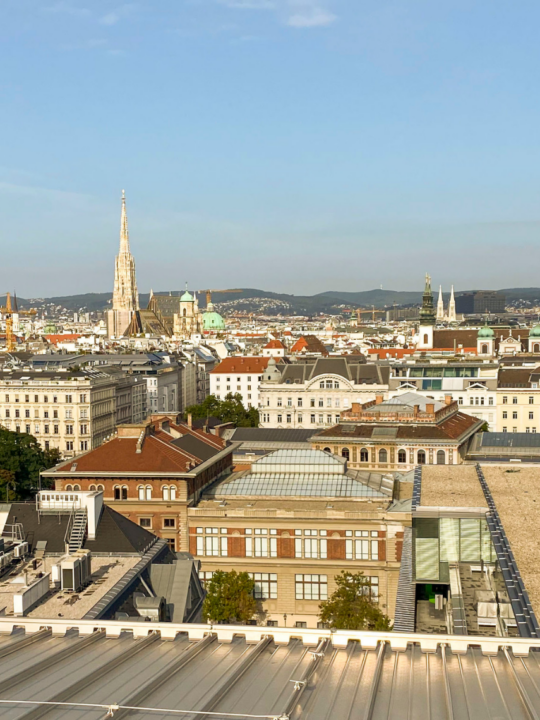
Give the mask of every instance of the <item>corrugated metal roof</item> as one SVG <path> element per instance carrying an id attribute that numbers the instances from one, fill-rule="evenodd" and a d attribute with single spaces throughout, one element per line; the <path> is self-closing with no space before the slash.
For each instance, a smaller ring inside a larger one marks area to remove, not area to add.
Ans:
<path id="1" fill-rule="evenodd" d="M 29 640 L 20 632 L 0 640 L 0 701 L 3 720 L 39 718 L 101 720 L 110 705 L 127 706 L 144 710 L 115 709 L 111 717 L 145 720 L 169 716 L 167 710 L 185 711 L 188 718 L 195 711 L 239 718 L 261 717 L 276 720 L 411 720 L 416 718 L 473 720 L 530 720 L 540 714 L 540 663 L 533 643 L 507 638 L 424 636 L 400 633 L 338 632 L 238 626 L 197 626 L 168 624 L 107 622 L 102 625 L 106 632 L 95 632 L 91 622 L 79 625 L 86 638 L 75 635 L 53 636 L 46 630 Z M 16 701 L 87 703 L 102 707 L 31 706 Z M 0 629 L 5 632 L 18 622 L 34 632 L 41 628 L 36 622 L 1 620 Z M 64 632 L 69 623 L 51 620 L 55 632 Z M 113 638 L 124 626 L 133 631 Z M 149 712 L 150 708 L 161 709 L 163 713 Z"/>

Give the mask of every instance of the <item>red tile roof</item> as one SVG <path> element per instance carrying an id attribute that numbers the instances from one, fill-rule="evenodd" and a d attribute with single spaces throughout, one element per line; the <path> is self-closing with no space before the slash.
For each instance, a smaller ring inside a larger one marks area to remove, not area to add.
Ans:
<path id="1" fill-rule="evenodd" d="M 163 440 L 161 431 L 157 436 L 146 436 L 140 453 L 136 453 L 138 440 L 134 438 L 115 438 L 92 451 L 62 466 L 61 472 L 70 472 L 75 464 L 74 472 L 134 472 L 181 473 L 190 471 L 192 463 L 201 464 L 193 456 L 171 445 Z"/>
<path id="2" fill-rule="evenodd" d="M 400 359 L 408 355 L 414 354 L 416 351 L 415 349 L 395 348 L 386 348 L 381 347 L 377 348 L 369 348 L 366 352 L 370 355 L 378 355 L 381 359 L 388 357 Z"/>
<path id="3" fill-rule="evenodd" d="M 307 335 L 305 336 L 301 336 L 291 348 L 291 353 L 297 353 L 305 351 L 309 353 L 318 353 L 324 355 L 328 355 L 328 352 L 322 342 L 314 335 Z"/>
<path id="4" fill-rule="evenodd" d="M 264 347 L 264 349 L 285 349 L 285 345 L 279 340 L 277 339 L 273 339 L 268 342 Z"/>
<path id="5" fill-rule="evenodd" d="M 398 426 L 396 438 L 371 437 L 374 427 L 381 427 L 382 424 L 376 425 L 367 423 L 357 424 L 352 431 L 349 424 L 342 424 L 326 429 L 314 436 L 314 441 L 328 437 L 338 437 L 350 439 L 361 438 L 391 444 L 395 444 L 402 440 L 439 440 L 443 441 L 454 440 L 459 441 L 460 437 L 477 424 L 480 426 L 481 420 L 475 417 L 459 412 L 454 414 L 439 424 L 411 425 Z"/>
<path id="6" fill-rule="evenodd" d="M 48 335 L 45 335 L 46 340 L 50 343 L 55 345 L 61 342 L 72 342 L 76 340 L 82 336 L 81 334 L 52 334 Z"/>
<path id="7" fill-rule="evenodd" d="M 256 374 L 264 372 L 268 365 L 270 358 L 266 357 L 260 357 L 256 356 L 246 357 L 228 357 L 222 360 L 222 362 L 211 371 L 211 374 L 223 374 L 227 373 L 246 374 Z"/>

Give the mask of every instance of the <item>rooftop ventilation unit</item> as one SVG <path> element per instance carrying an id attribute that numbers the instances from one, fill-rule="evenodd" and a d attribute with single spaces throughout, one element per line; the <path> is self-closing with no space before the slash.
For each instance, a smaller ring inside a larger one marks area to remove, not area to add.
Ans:
<path id="1" fill-rule="evenodd" d="M 28 553 L 29 552 L 28 547 L 28 542 L 25 541 L 15 546 L 14 550 L 14 554 L 16 558 L 21 558 L 25 557 Z"/>
<path id="2" fill-rule="evenodd" d="M 89 581 L 91 572 L 90 569 L 90 553 L 82 551 L 74 555 L 69 555 L 62 559 L 60 565 L 61 583 L 61 587 L 63 591 L 79 592 Z"/>

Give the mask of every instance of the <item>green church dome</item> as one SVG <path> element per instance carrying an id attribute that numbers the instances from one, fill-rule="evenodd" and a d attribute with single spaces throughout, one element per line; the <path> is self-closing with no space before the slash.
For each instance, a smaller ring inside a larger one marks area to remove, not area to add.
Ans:
<path id="1" fill-rule="evenodd" d="M 194 300 L 193 296 L 186 290 L 184 294 L 181 296 L 180 301 L 183 302 L 193 302 Z"/>
<path id="2" fill-rule="evenodd" d="M 529 337 L 540 337 L 540 325 L 537 325 L 532 328 L 530 332 Z"/>
<path id="3" fill-rule="evenodd" d="M 225 323 L 221 315 L 215 311 L 212 303 L 209 303 L 207 310 L 203 315 L 203 326 L 204 330 L 208 330 L 219 331 L 225 330 Z"/>
<path id="4" fill-rule="evenodd" d="M 493 338 L 495 334 L 493 330 L 487 326 L 483 326 L 479 331 L 478 334 L 478 338 L 491 339 Z"/>

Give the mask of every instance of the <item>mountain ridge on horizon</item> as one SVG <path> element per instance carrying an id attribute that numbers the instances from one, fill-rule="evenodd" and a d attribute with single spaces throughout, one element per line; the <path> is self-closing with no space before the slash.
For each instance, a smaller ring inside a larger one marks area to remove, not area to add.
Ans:
<path id="1" fill-rule="evenodd" d="M 273 300 L 288 303 L 292 311 L 299 314 L 310 314 L 335 311 L 337 305 L 348 305 L 352 308 L 370 307 L 382 308 L 387 307 L 419 304 L 422 299 L 422 291 L 401 291 L 377 289 L 356 292 L 340 291 L 327 291 L 311 295 L 294 295 L 243 287 L 239 292 L 221 293 L 212 293 L 212 301 L 217 304 L 234 301 Z M 101 311 L 110 307 L 112 292 L 106 293 L 90 293 L 42 298 L 17 298 L 17 302 L 23 307 L 34 307 L 46 304 L 60 305 L 70 311 Z M 501 288 L 508 301 L 519 300 L 540 300 L 540 288 Z M 146 308 L 149 298 L 149 293 L 139 293 L 140 308 Z M 185 290 L 157 291 L 153 295 L 181 295 Z M 197 290 L 201 309 L 206 306 L 205 290 Z M 455 291 L 457 297 L 473 290 Z M 444 300 L 448 301 L 450 293 L 443 293 Z M 5 295 L 0 297 L 0 302 L 4 305 Z M 438 291 L 434 291 L 434 298 L 437 299 Z"/>

